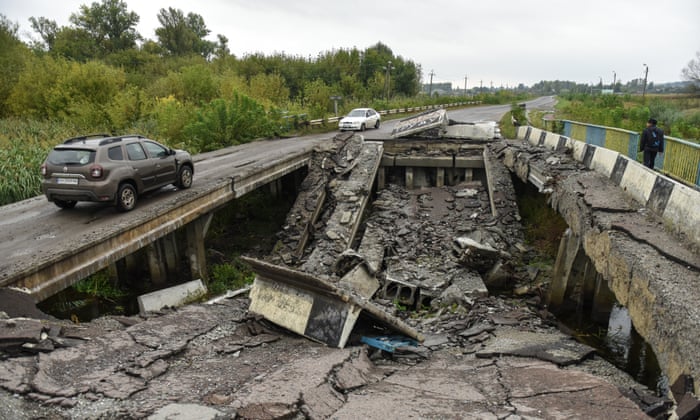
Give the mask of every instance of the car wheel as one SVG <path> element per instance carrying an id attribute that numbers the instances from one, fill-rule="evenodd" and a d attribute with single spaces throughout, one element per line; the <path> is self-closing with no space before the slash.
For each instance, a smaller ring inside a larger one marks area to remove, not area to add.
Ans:
<path id="1" fill-rule="evenodd" d="M 365 124 L 363 123 L 360 128 L 360 131 L 364 132 L 366 128 Z"/>
<path id="2" fill-rule="evenodd" d="M 380 127 L 380 120 L 377 120 L 377 121 L 374 127 L 375 129 L 379 129 Z"/>
<path id="3" fill-rule="evenodd" d="M 117 195 L 117 199 L 116 206 L 119 211 L 126 212 L 132 210 L 135 206 L 137 198 L 137 193 L 133 185 L 128 183 L 123 183 L 119 188 Z"/>
<path id="4" fill-rule="evenodd" d="M 193 180 L 193 171 L 189 166 L 185 165 L 179 169 L 176 186 L 181 189 L 186 189 L 191 187 Z"/>
<path id="5" fill-rule="evenodd" d="M 63 209 L 71 209 L 75 207 L 78 201 L 54 199 L 54 203 L 55 205 Z"/>

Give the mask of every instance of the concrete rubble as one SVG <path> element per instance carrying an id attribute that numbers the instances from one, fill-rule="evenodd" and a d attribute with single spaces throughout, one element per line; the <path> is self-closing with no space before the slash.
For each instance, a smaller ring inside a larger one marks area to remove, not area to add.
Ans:
<path id="1" fill-rule="evenodd" d="M 366 418 L 568 418 L 577 417 L 634 419 L 665 418 L 674 401 L 659 397 L 599 357 L 590 347 L 580 344 L 558 330 L 539 293 L 526 293 L 520 299 L 489 295 L 489 289 L 515 290 L 538 275 L 511 263 L 513 259 L 528 257 L 508 163 L 527 179 L 533 170 L 502 155 L 509 153 L 507 144 L 485 146 L 482 156 L 489 175 L 447 182 L 439 187 L 407 188 L 399 183 L 390 183 L 372 195 L 373 178 L 381 159 L 381 145 L 344 133 L 317 150 L 273 252 L 264 260 L 246 258 L 258 275 L 248 297 L 243 295 L 128 317 L 107 316 L 82 324 L 11 313 L 0 325 L 0 418 L 92 419 L 103 418 L 195 419 Z M 362 344 L 361 337 L 397 333 L 421 340 L 417 350 L 389 354 Z M 690 384 L 676 385 L 676 412 L 689 419 L 699 409 Z M 543 189 L 551 187 L 556 176 L 544 170 L 535 175 Z M 31 349 L 54 336 L 53 349 Z M 435 123 L 442 128 L 444 116 Z M 568 165 L 565 158 L 555 164 Z"/>

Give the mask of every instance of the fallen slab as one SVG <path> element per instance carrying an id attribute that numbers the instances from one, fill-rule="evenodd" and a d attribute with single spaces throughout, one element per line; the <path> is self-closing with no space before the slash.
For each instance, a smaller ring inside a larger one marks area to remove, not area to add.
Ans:
<path id="1" fill-rule="evenodd" d="M 392 131 L 391 136 L 393 138 L 405 137 L 424 132 L 433 129 L 444 131 L 448 123 L 447 112 L 443 109 L 436 110 L 430 110 L 401 120 L 397 123 Z"/>
<path id="2" fill-rule="evenodd" d="M 343 290 L 327 280 L 310 274 L 275 265 L 252 258 L 242 257 L 245 262 L 249 264 L 256 273 L 256 277 L 250 293 L 251 301 L 249 311 L 261 315 L 272 322 L 313 340 L 335 347 L 344 348 L 361 311 L 383 326 L 419 341 L 423 340 L 422 335 L 399 319 L 388 314 L 377 306 L 352 291 Z"/>
<path id="3" fill-rule="evenodd" d="M 560 366 L 566 366 L 579 363 L 593 354 L 595 350 L 588 346 L 577 342 L 571 338 L 560 334 L 548 334 L 499 328 L 496 332 L 496 337 L 488 342 L 485 348 L 476 353 L 477 358 L 493 358 L 505 355 L 535 358 L 554 363 Z"/>

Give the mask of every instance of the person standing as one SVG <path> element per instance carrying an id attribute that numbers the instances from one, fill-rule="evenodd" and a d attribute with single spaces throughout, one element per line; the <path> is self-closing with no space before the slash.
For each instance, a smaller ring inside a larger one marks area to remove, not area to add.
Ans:
<path id="1" fill-rule="evenodd" d="M 654 170 L 654 164 L 657 153 L 663 153 L 664 149 L 664 135 L 663 130 L 657 127 L 657 119 L 650 118 L 647 123 L 646 127 L 642 133 L 640 145 L 643 155 L 644 165 Z"/>

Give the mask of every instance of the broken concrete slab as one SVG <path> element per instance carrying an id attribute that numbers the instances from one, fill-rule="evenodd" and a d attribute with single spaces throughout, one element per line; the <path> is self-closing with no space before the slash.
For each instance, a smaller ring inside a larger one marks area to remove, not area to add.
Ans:
<path id="1" fill-rule="evenodd" d="M 268 320 L 306 337 L 334 347 L 344 348 L 357 319 L 362 311 L 385 326 L 400 333 L 421 341 L 422 335 L 399 319 L 388 314 L 377 306 L 355 293 L 341 289 L 331 282 L 312 275 L 247 257 L 241 258 L 250 265 L 257 275 L 250 293 L 251 302 L 249 308 L 250 312 L 264 316 Z"/>
<path id="2" fill-rule="evenodd" d="M 168 288 L 159 290 L 142 295 L 137 298 L 140 312 L 142 315 L 151 312 L 157 311 L 167 307 L 177 307 L 197 300 L 206 295 L 207 289 L 200 278 L 192 281 Z"/>
<path id="3" fill-rule="evenodd" d="M 338 285 L 341 288 L 351 291 L 366 299 L 371 299 L 380 286 L 378 281 L 375 276 L 371 275 L 364 264 L 359 264 L 339 280 Z"/>
<path id="4" fill-rule="evenodd" d="M 42 334 L 44 334 L 45 326 L 39 320 L 25 319 L 9 319 L 0 322 L 0 349 L 19 349 L 24 343 L 39 343 L 42 339 Z"/>
<path id="5" fill-rule="evenodd" d="M 482 273 L 488 271 L 501 257 L 501 252 L 484 243 L 480 243 L 468 237 L 459 237 L 454 239 L 458 247 L 459 257 L 459 262 L 470 268 L 472 268 Z"/>
<path id="6" fill-rule="evenodd" d="M 506 355 L 535 358 L 554 363 L 560 366 L 566 366 L 578 363 L 594 354 L 596 350 L 560 333 L 548 334 L 502 328 L 495 332 L 496 337 L 489 342 L 484 349 L 477 352 L 476 356 L 480 358 L 491 358 Z"/>
<path id="7" fill-rule="evenodd" d="M 406 137 L 433 129 L 437 129 L 442 132 L 446 129 L 448 123 L 447 112 L 443 109 L 439 109 L 435 110 L 431 110 L 400 120 L 394 127 L 391 134 L 392 138 Z"/>
<path id="8" fill-rule="evenodd" d="M 497 137 L 497 126 L 495 122 L 491 121 L 481 121 L 479 122 L 451 122 L 446 128 L 443 137 L 448 138 L 460 139 L 481 140 L 481 141 L 492 140 Z"/>

